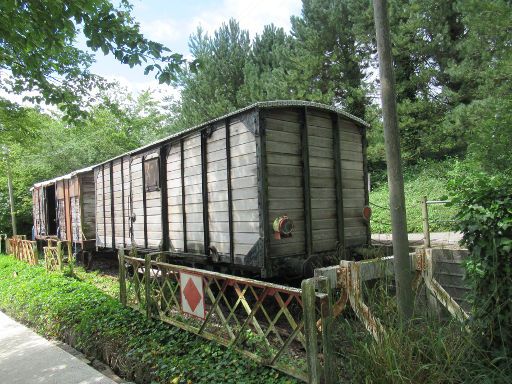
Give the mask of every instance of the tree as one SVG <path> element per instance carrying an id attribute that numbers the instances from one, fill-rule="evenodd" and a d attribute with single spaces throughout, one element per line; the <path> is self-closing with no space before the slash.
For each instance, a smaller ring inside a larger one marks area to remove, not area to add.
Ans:
<path id="1" fill-rule="evenodd" d="M 167 135 L 173 131 L 174 119 L 166 111 L 169 102 L 156 100 L 150 92 L 145 92 L 136 98 L 121 88 L 113 88 L 101 95 L 99 104 L 91 108 L 86 119 L 75 122 L 63 121 L 61 118 L 44 113 L 35 108 L 23 108 L 7 101 L 0 101 L 0 144 L 9 146 L 9 157 L 12 176 L 15 211 L 18 221 L 19 233 L 29 234 L 32 226 L 32 201 L 29 188 L 36 182 L 53 178 L 87 166 L 101 162 L 146 144 Z M 0 234 L 10 228 L 8 190 L 5 164 L 0 157 Z"/>
<path id="2" fill-rule="evenodd" d="M 94 51 L 100 50 L 105 54 L 113 54 L 117 60 L 132 67 L 146 62 L 145 73 L 154 72 L 160 83 L 171 83 L 183 61 L 181 54 L 171 54 L 169 49 L 158 43 L 147 39 L 140 33 L 139 26 L 130 14 L 131 7 L 126 0 L 122 0 L 118 9 L 108 0 L 42 0 L 38 1 L 20 0 L 4 0 L 0 7 L 0 69 L 8 70 L 10 77 L 0 79 L 0 85 L 14 92 L 37 91 L 36 95 L 28 98 L 34 101 L 50 103 L 59 106 L 72 118 L 84 115 L 82 105 L 93 87 L 105 85 L 100 79 L 88 71 L 94 56 L 75 47 L 76 39 L 81 31 L 85 35 L 87 46 Z"/>
<path id="3" fill-rule="evenodd" d="M 298 89 L 298 98 L 340 106 L 357 116 L 364 117 L 368 103 L 365 79 L 365 72 L 369 53 L 364 45 L 359 44 L 355 31 L 355 24 L 365 4 L 358 1 L 303 0 L 302 16 L 298 17 L 292 17 L 292 34 L 296 41 L 297 48 L 295 58 L 298 69 L 296 73 L 296 85 Z"/>
<path id="4" fill-rule="evenodd" d="M 252 43 L 251 50 L 244 69 L 244 83 L 240 91 L 242 99 L 246 105 L 257 101 L 288 99 L 296 99 L 298 96 L 293 76 L 296 61 L 294 55 L 295 44 L 291 36 L 287 35 L 282 28 L 277 28 L 272 24 L 264 27 L 263 31 L 261 35 L 256 35 Z"/>
<path id="5" fill-rule="evenodd" d="M 512 171 L 512 153 L 509 146 L 512 141 L 512 72 L 512 37 L 510 22 L 512 18 L 512 6 L 510 1 L 496 0 L 487 2 L 470 1 L 457 3 L 457 10 L 465 27 L 465 37 L 460 43 L 461 60 L 451 64 L 449 70 L 451 74 L 465 84 L 470 84 L 470 102 L 456 105 L 447 116 L 447 122 L 461 130 L 466 130 L 469 145 L 468 154 L 484 170 L 494 175 L 500 172 Z"/>
<path id="6" fill-rule="evenodd" d="M 227 24 L 223 24 L 211 38 L 200 29 L 191 37 L 189 45 L 191 53 L 197 63 L 197 69 L 193 71 L 185 69 L 178 84 L 183 87 L 181 95 L 179 126 L 184 127 L 189 127 L 214 118 L 244 106 L 244 101 L 239 98 L 239 90 L 245 83 L 244 68 L 248 59 L 250 50 L 250 41 L 248 31 L 240 29 L 239 23 L 232 19 Z"/>

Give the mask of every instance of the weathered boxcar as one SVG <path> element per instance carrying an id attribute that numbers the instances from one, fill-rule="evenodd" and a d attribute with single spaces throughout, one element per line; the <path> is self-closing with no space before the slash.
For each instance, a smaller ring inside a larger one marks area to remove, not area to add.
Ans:
<path id="1" fill-rule="evenodd" d="M 365 130 L 368 125 L 358 118 L 335 108 L 315 103 L 294 101 L 258 103 L 174 135 L 93 167 L 96 192 L 96 245 L 101 248 L 135 247 L 141 251 L 161 250 L 167 252 L 175 261 L 187 262 L 202 266 L 224 266 L 233 270 L 250 270 L 264 277 L 301 274 L 307 264 L 318 265 L 326 255 L 332 255 L 343 249 L 369 244 L 369 229 L 362 212 L 368 203 Z"/>
<path id="2" fill-rule="evenodd" d="M 72 240 L 76 251 L 95 249 L 95 195 L 94 180 L 92 168 L 85 168 L 54 179 L 35 184 L 32 189 L 33 201 L 33 214 L 34 236 L 36 240 L 43 240 L 52 237 L 62 240 Z"/>

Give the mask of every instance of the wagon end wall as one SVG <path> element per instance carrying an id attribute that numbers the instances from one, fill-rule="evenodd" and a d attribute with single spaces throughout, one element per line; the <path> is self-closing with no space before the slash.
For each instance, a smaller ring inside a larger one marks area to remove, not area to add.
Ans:
<path id="1" fill-rule="evenodd" d="M 265 111 L 263 118 L 266 146 L 266 185 L 268 196 L 268 217 L 266 225 L 272 228 L 274 220 L 286 216 L 294 223 L 294 229 L 291 236 L 269 236 L 269 258 L 276 269 L 290 269 L 290 261 L 300 266 L 304 260 L 323 254 L 336 254 L 338 247 L 347 247 L 367 244 L 368 234 L 368 227 L 362 216 L 363 207 L 369 202 L 366 187 L 365 140 L 364 129 L 343 116 L 336 113 L 314 108 L 302 107 L 303 108 L 273 109 Z"/>

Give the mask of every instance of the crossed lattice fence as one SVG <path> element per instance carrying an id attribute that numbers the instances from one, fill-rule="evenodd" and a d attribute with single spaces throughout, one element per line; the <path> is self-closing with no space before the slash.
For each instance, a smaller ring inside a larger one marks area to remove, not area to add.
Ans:
<path id="1" fill-rule="evenodd" d="M 145 259 L 126 256 L 120 252 L 120 264 L 121 302 L 151 316 L 232 348 L 259 362 L 276 368 L 306 381 L 310 375 L 326 377 L 326 382 L 331 382 L 331 361 L 320 356 L 333 356 L 329 350 L 331 343 L 326 341 L 329 330 L 332 305 L 329 293 L 315 293 L 315 281 L 305 281 L 303 289 L 299 289 L 240 277 L 153 261 L 148 254 Z M 201 299 L 192 303 L 193 307 L 202 306 L 199 316 L 186 313 L 185 306 L 190 311 L 190 298 L 183 293 L 190 289 L 193 297 Z M 195 292 L 185 277 L 194 276 L 203 292 Z"/>
<path id="2" fill-rule="evenodd" d="M 37 243 L 34 241 L 26 240 L 26 236 L 17 236 L 7 239 L 9 249 L 9 253 L 15 256 L 18 260 L 23 261 L 31 265 L 36 265 L 38 262 L 38 256 Z"/>
<path id="3" fill-rule="evenodd" d="M 47 239 L 47 246 L 43 247 L 44 258 L 45 262 L 45 267 L 47 271 L 54 271 L 58 270 L 62 271 L 66 262 L 70 267 L 72 271 L 73 262 L 73 257 L 71 249 L 71 241 L 61 241 L 54 239 Z"/>

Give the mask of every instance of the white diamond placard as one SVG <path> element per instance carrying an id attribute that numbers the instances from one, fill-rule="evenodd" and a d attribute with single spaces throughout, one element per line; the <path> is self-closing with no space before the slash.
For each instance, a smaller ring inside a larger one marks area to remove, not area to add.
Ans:
<path id="1" fill-rule="evenodd" d="M 203 319 L 205 318 L 205 310 L 204 295 L 203 280 L 201 276 L 194 274 L 184 272 L 180 272 L 180 280 L 181 302 L 182 310 L 183 312 L 194 316 Z"/>

